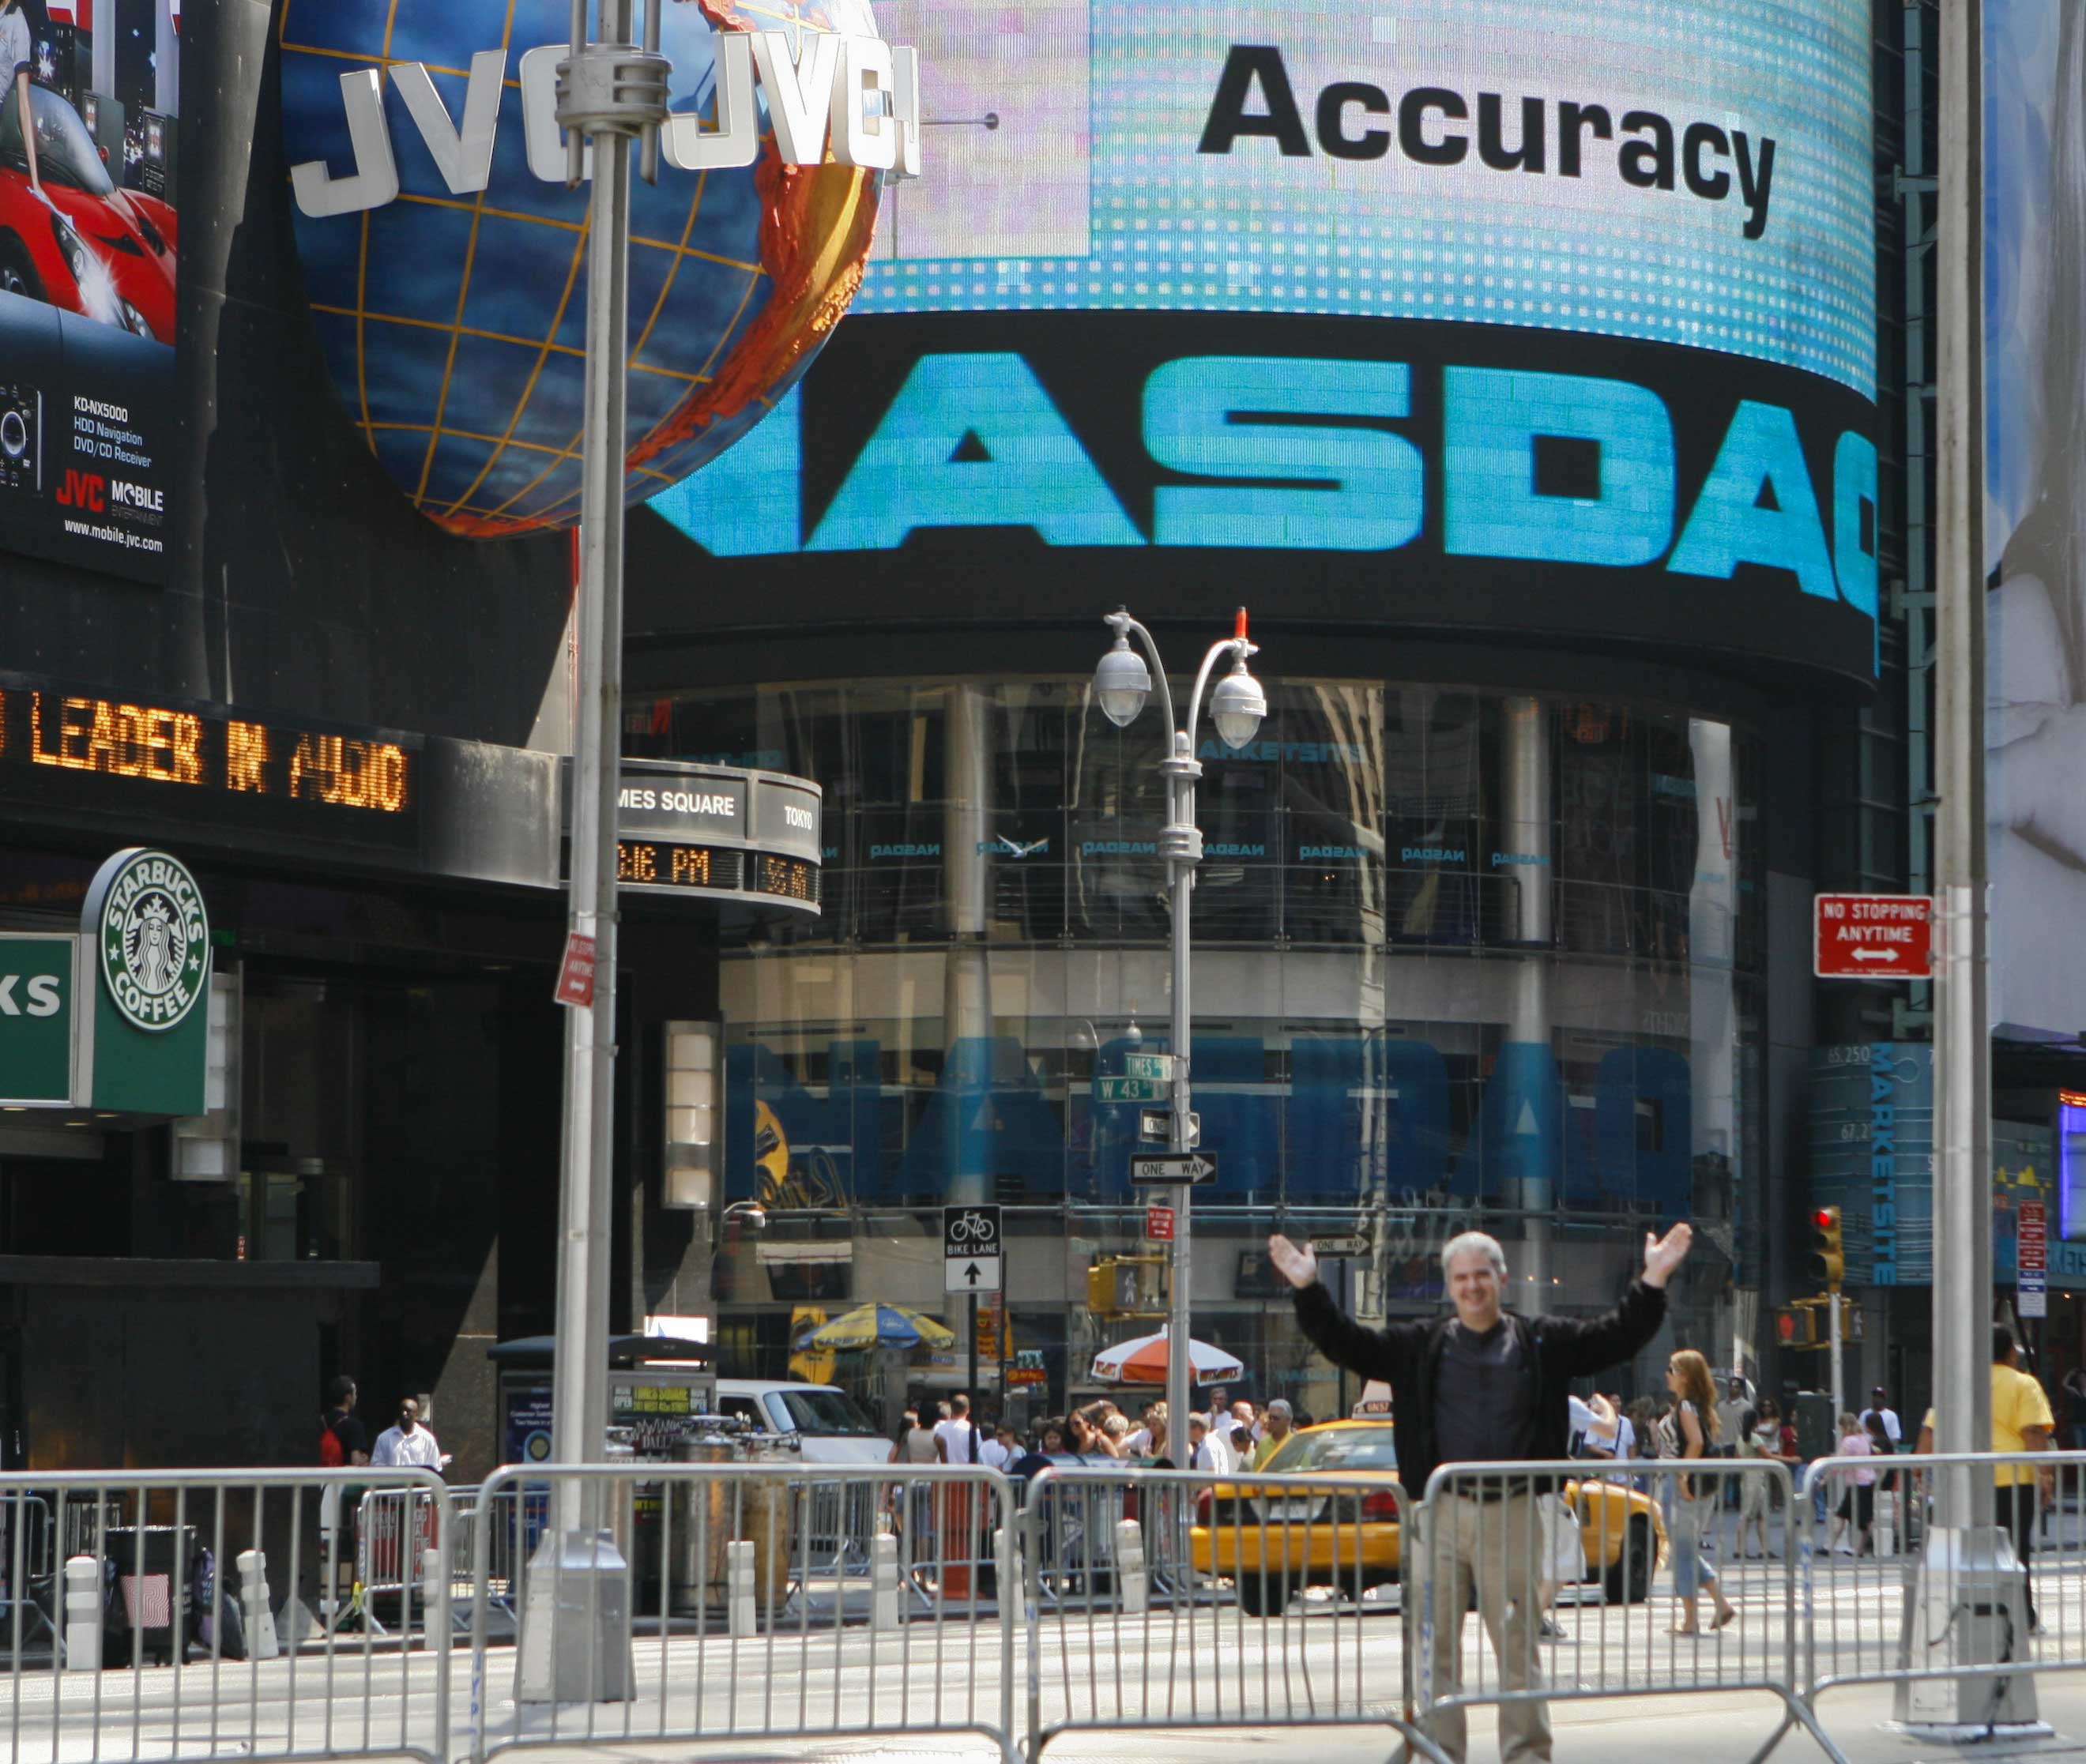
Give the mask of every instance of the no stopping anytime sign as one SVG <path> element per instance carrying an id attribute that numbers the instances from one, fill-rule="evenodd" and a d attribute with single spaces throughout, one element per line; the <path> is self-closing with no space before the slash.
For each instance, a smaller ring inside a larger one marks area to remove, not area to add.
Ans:
<path id="1" fill-rule="evenodd" d="M 1816 897 L 1814 919 L 1814 972 L 1818 977 L 1868 979 L 1931 979 L 1932 900 L 1924 896 L 1824 893 Z"/>

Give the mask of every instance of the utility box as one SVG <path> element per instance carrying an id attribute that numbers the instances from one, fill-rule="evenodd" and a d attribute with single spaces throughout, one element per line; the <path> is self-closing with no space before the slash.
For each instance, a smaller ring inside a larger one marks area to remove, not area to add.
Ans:
<path id="1" fill-rule="evenodd" d="M 1837 1449 L 1837 1417 L 1833 1412 L 1832 1396 L 1828 1392 L 1800 1392 L 1795 1400 L 1794 1415 L 1799 1456 L 1807 1461 L 1833 1456 Z"/>

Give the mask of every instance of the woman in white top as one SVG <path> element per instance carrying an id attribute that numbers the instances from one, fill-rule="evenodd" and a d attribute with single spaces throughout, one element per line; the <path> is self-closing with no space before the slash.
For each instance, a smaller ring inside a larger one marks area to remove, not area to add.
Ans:
<path id="1" fill-rule="evenodd" d="M 1748 1557 L 1746 1545 L 1749 1528 L 1757 1527 L 1761 1559 L 1773 1558 L 1769 1522 L 1774 1478 L 1767 1473 L 1752 1473 L 1741 1477 L 1739 1514 L 1735 1549 L 1739 1557 Z M 1778 1407 L 1772 1396 L 1763 1396 L 1757 1407 L 1754 1427 L 1739 1443 L 1739 1456 L 1756 1460 L 1779 1460 L 1781 1422 Z"/>

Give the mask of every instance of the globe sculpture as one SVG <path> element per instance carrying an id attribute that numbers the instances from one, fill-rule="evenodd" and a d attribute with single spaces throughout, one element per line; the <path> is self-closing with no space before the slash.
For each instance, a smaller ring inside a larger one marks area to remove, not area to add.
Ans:
<path id="1" fill-rule="evenodd" d="M 282 0 L 280 86 L 288 162 L 321 161 L 338 176 L 355 169 L 339 84 L 343 72 L 416 61 L 425 66 L 452 119 L 460 123 L 473 53 L 505 46 L 508 59 L 489 187 L 475 195 L 453 195 L 388 78 L 384 105 L 402 190 L 398 201 L 361 213 L 294 220 L 309 308 L 347 413 L 380 462 L 418 508 L 451 533 L 491 539 L 575 523 L 580 506 L 589 189 L 538 179 L 527 162 L 517 67 L 525 51 L 568 40 L 567 0 Z M 882 174 L 838 166 L 786 166 L 777 155 L 763 95 L 761 151 L 751 167 L 692 174 L 663 164 L 655 186 L 632 181 L 627 497 L 634 504 L 678 482 L 739 440 L 804 372 L 859 287 L 876 216 Z M 756 15 L 723 0 L 666 0 L 661 49 L 674 62 L 671 108 L 715 121 L 715 32 L 747 30 L 874 32 L 866 0 L 762 0 Z"/>

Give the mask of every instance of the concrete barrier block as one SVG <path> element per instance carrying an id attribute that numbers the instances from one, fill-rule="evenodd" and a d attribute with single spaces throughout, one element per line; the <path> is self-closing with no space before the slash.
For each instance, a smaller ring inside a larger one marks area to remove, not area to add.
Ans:
<path id="1" fill-rule="evenodd" d="M 278 1658 L 282 1651 L 271 1609 L 266 1578 L 266 1557 L 264 1552 L 251 1549 L 241 1552 L 235 1559 L 240 1572 L 245 1628 L 249 1659 L 256 1661 Z"/>
<path id="2" fill-rule="evenodd" d="M 80 1554 L 67 1559 L 64 1567 L 64 1664 L 67 1672 L 100 1671 L 103 1660 L 101 1563 L 96 1558 Z"/>
<path id="3" fill-rule="evenodd" d="M 888 1532 L 881 1532 L 871 1540 L 871 1627 L 879 1630 L 896 1630 L 900 1626 L 898 1539 Z"/>
<path id="4" fill-rule="evenodd" d="M 1116 1524 L 1115 1573 L 1122 1607 L 1126 1615 L 1144 1615 L 1149 1608 L 1150 1580 L 1141 1526 L 1137 1520 L 1124 1519 Z"/>

